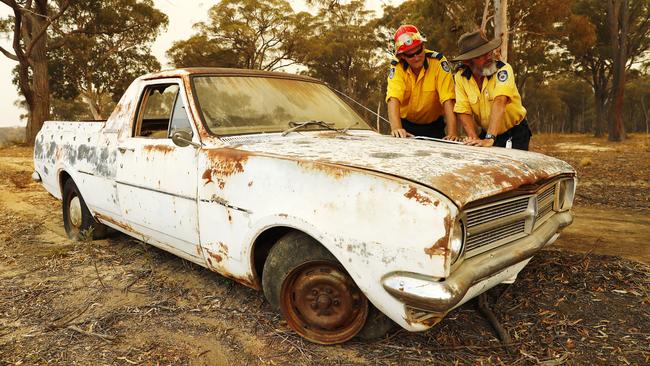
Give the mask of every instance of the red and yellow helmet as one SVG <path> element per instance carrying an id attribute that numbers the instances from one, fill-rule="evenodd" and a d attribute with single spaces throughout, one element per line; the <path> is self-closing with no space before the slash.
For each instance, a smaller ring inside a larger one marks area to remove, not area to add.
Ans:
<path id="1" fill-rule="evenodd" d="M 397 30 L 394 36 L 395 48 L 395 53 L 400 54 L 408 51 L 417 47 L 426 42 L 426 38 L 421 34 L 415 26 L 411 25 L 401 25 Z"/>

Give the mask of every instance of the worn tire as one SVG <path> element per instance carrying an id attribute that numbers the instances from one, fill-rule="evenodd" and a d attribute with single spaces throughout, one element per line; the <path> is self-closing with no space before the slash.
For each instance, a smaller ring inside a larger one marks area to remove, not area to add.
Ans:
<path id="1" fill-rule="evenodd" d="M 262 283 L 265 296 L 273 308 L 280 311 L 290 327 L 303 337 L 313 342 L 323 344 L 335 344 L 344 342 L 355 336 L 362 328 L 366 321 L 368 310 L 368 301 L 349 275 L 332 254 L 313 238 L 301 232 L 293 231 L 280 238 L 270 251 L 263 268 Z"/>
<path id="2" fill-rule="evenodd" d="M 64 184 L 63 194 L 62 198 L 63 220 L 64 228 L 68 237 L 74 240 L 79 240 L 100 239 L 106 235 L 107 227 L 94 219 L 89 210 L 75 183 L 72 179 L 67 179 Z M 92 237 L 85 237 L 85 233 L 92 229 Z"/>
<path id="3" fill-rule="evenodd" d="M 369 304 L 370 307 L 366 321 L 362 329 L 357 333 L 356 338 L 362 340 L 373 340 L 382 338 L 388 333 L 397 329 L 398 325 L 391 319 L 384 314 L 372 304 Z"/>

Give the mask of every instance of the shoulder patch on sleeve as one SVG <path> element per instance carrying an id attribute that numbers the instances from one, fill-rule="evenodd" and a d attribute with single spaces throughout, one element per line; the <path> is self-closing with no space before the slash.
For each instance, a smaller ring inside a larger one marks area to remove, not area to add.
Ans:
<path id="1" fill-rule="evenodd" d="M 442 53 L 438 52 L 435 53 L 435 58 L 439 60 L 440 60 L 445 56 Z"/>
<path id="2" fill-rule="evenodd" d="M 446 61 L 442 61 L 441 64 L 441 66 L 444 71 L 449 73 L 451 70 L 449 63 Z"/>
<path id="3" fill-rule="evenodd" d="M 393 78 L 395 75 L 395 67 L 391 67 L 389 71 L 388 76 L 389 79 L 393 79 Z"/>
<path id="4" fill-rule="evenodd" d="M 508 78 L 508 74 L 507 70 L 500 70 L 497 74 L 497 80 L 501 82 L 505 82 Z"/>

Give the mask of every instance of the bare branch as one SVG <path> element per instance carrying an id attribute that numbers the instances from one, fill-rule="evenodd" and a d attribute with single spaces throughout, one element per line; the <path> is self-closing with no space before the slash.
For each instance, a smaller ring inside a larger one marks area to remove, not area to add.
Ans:
<path id="1" fill-rule="evenodd" d="M 480 29 L 482 33 L 486 33 L 486 29 L 489 19 L 493 17 L 494 16 L 489 16 L 489 4 L 490 0 L 485 0 L 485 3 L 483 15 L 481 24 Z"/>
<path id="2" fill-rule="evenodd" d="M 14 10 L 19 10 L 17 9 L 21 7 L 13 0 L 0 0 L 0 2 L 1 2 L 12 8 Z"/>
<path id="3" fill-rule="evenodd" d="M 24 60 L 24 55 L 20 46 L 20 34 L 22 27 L 22 22 L 23 18 L 19 7 L 14 0 L 8 0 L 14 5 L 10 5 L 14 11 L 14 18 L 15 16 L 14 25 L 14 37 L 12 45 L 18 59 Z"/>
<path id="4" fill-rule="evenodd" d="M 0 52 L 6 56 L 8 58 L 14 61 L 19 61 L 19 58 L 15 55 L 11 53 L 7 50 L 0 46 Z"/>

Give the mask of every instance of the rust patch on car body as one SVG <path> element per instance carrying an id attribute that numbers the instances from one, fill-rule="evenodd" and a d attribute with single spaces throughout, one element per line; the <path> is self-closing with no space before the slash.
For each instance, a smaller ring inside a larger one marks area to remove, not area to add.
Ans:
<path id="1" fill-rule="evenodd" d="M 205 170 L 202 176 L 202 179 L 205 180 L 204 185 L 206 185 L 213 182 L 212 179 L 212 170 L 210 169 L 206 169 L 208 170 Z"/>
<path id="2" fill-rule="evenodd" d="M 318 161 L 302 161 L 298 160 L 297 162 L 299 166 L 303 167 L 310 170 L 320 171 L 338 180 L 343 178 L 351 173 L 350 169 L 345 168 L 341 166 L 335 164 L 322 162 Z"/>
<path id="3" fill-rule="evenodd" d="M 145 236 L 141 233 L 133 229 L 129 224 L 118 221 L 108 216 L 101 214 L 98 213 L 94 215 L 96 219 L 111 223 L 112 224 L 121 228 L 135 235 L 140 235 L 138 236 L 144 237 Z"/>
<path id="4" fill-rule="evenodd" d="M 229 148 L 223 148 L 219 149 L 209 150 L 206 151 L 208 159 L 212 162 L 211 168 L 205 171 L 203 175 L 203 179 L 211 178 L 203 184 L 206 184 L 212 181 L 212 176 L 215 176 L 218 187 L 223 190 L 226 185 L 226 177 L 244 172 L 244 166 L 250 155 L 248 152 Z"/>
<path id="5" fill-rule="evenodd" d="M 430 247 L 424 249 L 425 254 L 429 255 L 430 257 L 437 256 L 444 256 L 446 261 L 447 255 L 449 250 L 448 246 L 449 242 L 449 237 L 451 232 L 452 224 L 452 220 L 450 216 L 445 216 L 444 223 L 445 234 L 439 239 Z"/>
<path id="6" fill-rule="evenodd" d="M 250 155 L 248 152 L 240 150 L 228 148 L 221 148 L 206 151 L 208 158 L 212 161 L 213 165 L 212 170 L 213 174 L 221 176 L 229 176 L 235 174 L 244 172 L 244 166 Z"/>
<path id="7" fill-rule="evenodd" d="M 147 145 L 143 147 L 143 150 L 148 153 L 155 152 L 159 152 L 163 154 L 166 154 L 174 150 L 174 148 L 170 146 L 164 145 Z"/>
<path id="8" fill-rule="evenodd" d="M 412 186 L 411 186 L 408 192 L 407 192 L 403 195 L 407 198 L 416 200 L 418 202 L 423 205 L 428 205 L 432 204 L 432 200 L 427 197 L 419 193 L 416 187 Z M 435 206 L 439 205 L 436 201 Z"/>
<path id="9" fill-rule="evenodd" d="M 257 290 L 261 290 L 261 286 L 260 285 L 253 275 L 249 274 L 245 276 L 236 276 L 229 273 L 223 272 L 218 272 L 225 277 L 235 281 L 253 289 Z"/>
<path id="10" fill-rule="evenodd" d="M 549 178 L 549 174 L 543 171 L 529 169 L 525 169 L 513 163 L 509 165 L 505 164 L 491 167 L 470 165 L 460 168 L 455 171 L 444 174 L 435 178 L 431 183 L 432 186 L 444 186 L 446 195 L 452 198 L 462 209 L 464 201 L 461 197 L 474 196 L 493 196 L 525 186 Z M 489 188 L 489 195 L 484 194 Z"/>
<path id="11" fill-rule="evenodd" d="M 223 257 L 220 255 L 209 250 L 207 250 L 207 252 L 209 256 L 217 261 L 217 263 L 219 263 L 223 261 Z"/>
<path id="12" fill-rule="evenodd" d="M 228 253 L 228 248 L 223 242 L 219 242 L 219 250 L 225 254 L 227 255 Z"/>

